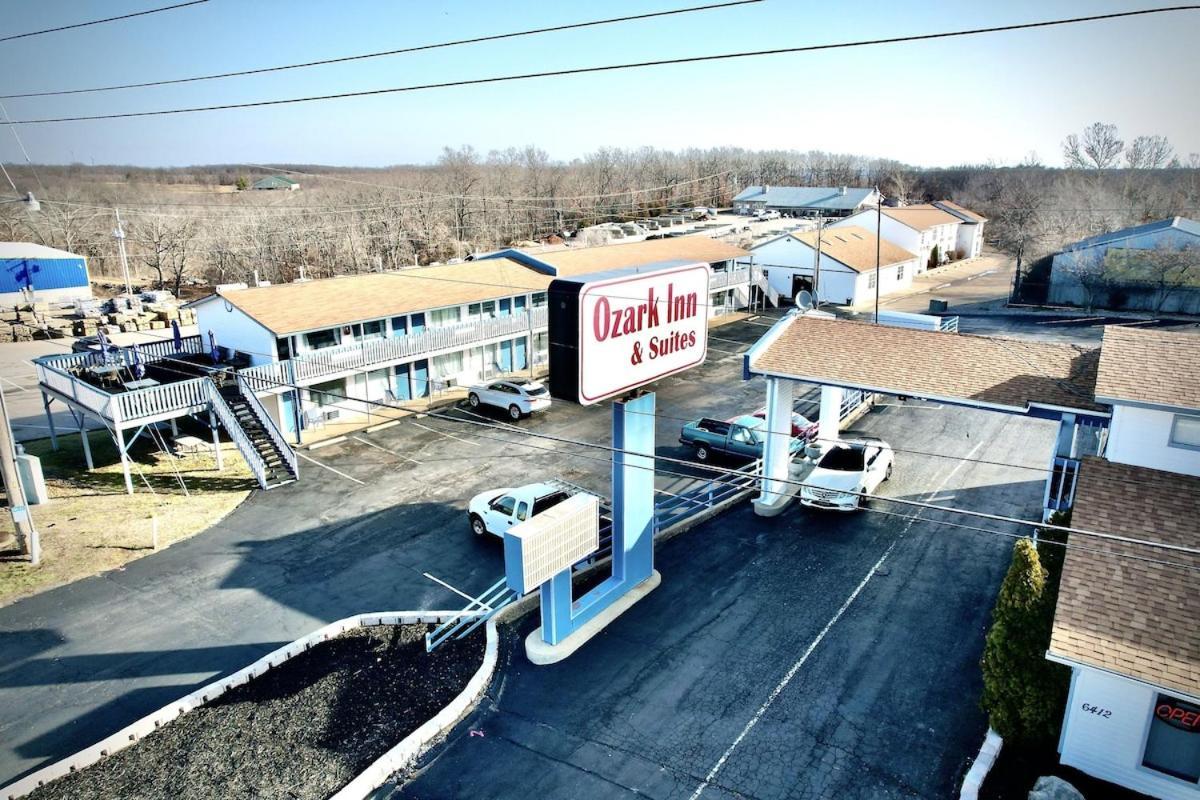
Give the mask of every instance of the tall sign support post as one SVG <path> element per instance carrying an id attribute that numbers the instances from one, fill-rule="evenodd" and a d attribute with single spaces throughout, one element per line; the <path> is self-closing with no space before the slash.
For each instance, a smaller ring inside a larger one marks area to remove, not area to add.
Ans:
<path id="1" fill-rule="evenodd" d="M 572 566 L 594 552 L 580 532 L 580 518 L 557 520 L 549 517 L 559 506 L 514 527 L 505 534 L 506 578 L 511 589 L 524 595 L 539 580 L 542 625 L 526 639 L 526 654 L 534 664 L 550 664 L 564 659 L 657 586 L 662 578 L 654 568 L 654 473 L 655 394 L 641 390 L 644 385 L 702 364 L 706 357 L 710 270 L 709 264 L 680 261 L 553 280 L 549 288 L 550 394 L 561 400 L 589 405 L 613 398 L 612 492 L 613 508 L 611 576 L 576 600 L 572 595 Z M 590 515 L 598 528 L 597 511 Z"/>

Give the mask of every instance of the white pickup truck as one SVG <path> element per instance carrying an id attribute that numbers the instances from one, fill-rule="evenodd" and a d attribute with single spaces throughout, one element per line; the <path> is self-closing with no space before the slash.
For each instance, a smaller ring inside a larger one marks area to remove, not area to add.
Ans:
<path id="1" fill-rule="evenodd" d="M 520 487 L 496 489 L 481 493 L 472 498 L 468 507 L 469 522 L 472 532 L 477 535 L 492 534 L 502 538 L 505 532 L 514 525 L 543 512 L 582 490 L 564 482 L 553 481 L 528 484 Z"/>

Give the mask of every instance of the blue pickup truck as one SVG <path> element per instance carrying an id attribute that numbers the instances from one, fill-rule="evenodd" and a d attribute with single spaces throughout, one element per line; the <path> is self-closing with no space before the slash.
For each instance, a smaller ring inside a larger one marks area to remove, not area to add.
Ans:
<path id="1" fill-rule="evenodd" d="M 746 459 L 762 458 L 766 422 L 763 418 L 747 415 L 727 421 L 705 418 L 685 424 L 682 428 L 679 441 L 692 449 L 698 461 L 707 462 L 715 455 L 719 454 Z M 805 443 L 803 439 L 793 437 L 790 442 L 791 452 L 795 453 L 802 449 Z"/>

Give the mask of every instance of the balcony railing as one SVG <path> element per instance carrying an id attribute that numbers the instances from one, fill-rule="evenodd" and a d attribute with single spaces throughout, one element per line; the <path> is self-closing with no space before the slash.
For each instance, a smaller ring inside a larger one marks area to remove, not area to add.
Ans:
<path id="1" fill-rule="evenodd" d="M 312 351 L 296 355 L 289 361 L 261 365 L 238 371 L 254 390 L 259 392 L 282 388 L 291 383 L 306 384 L 333 375 L 381 367 L 408 359 L 444 350 L 453 350 L 490 340 L 545 329 L 548 316 L 546 307 L 539 307 L 527 312 L 451 326 L 425 329 L 421 332 L 392 338 L 384 338 Z"/>
<path id="2" fill-rule="evenodd" d="M 710 290 L 716 290 L 739 284 L 748 284 L 750 280 L 750 268 L 743 268 L 722 272 L 713 272 L 710 283 Z"/>
<path id="3" fill-rule="evenodd" d="M 192 355 L 207 352 L 202 336 L 193 336 L 182 337 L 182 348 L 177 350 L 172 339 L 137 344 L 143 363 L 151 363 L 184 355 Z M 101 363 L 103 359 L 97 350 L 89 352 L 71 353 L 41 357 L 37 359 L 38 363 L 51 365 L 55 368 L 64 372 L 72 369 Z M 131 347 L 123 347 L 108 354 L 108 362 L 127 366 L 132 364 L 133 352 Z"/>

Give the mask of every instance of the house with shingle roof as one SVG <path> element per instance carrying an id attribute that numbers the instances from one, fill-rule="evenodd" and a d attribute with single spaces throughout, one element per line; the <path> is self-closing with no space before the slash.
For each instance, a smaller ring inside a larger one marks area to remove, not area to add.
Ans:
<path id="1" fill-rule="evenodd" d="M 1103 538 L 1072 532 L 1064 561 L 1048 658 L 1072 668 L 1071 689 L 1059 747 L 1062 762 L 1095 776 L 1156 797 L 1200 798 L 1200 524 L 1200 333 L 1109 326 L 1105 330 L 1095 384 L 1095 399 L 1113 409 L 1103 458 L 1084 458 L 1078 471 L 1071 524 L 1076 530 L 1101 532 Z"/>
<path id="2" fill-rule="evenodd" d="M 975 258 L 981 255 L 984 237 L 984 229 L 987 219 L 979 214 L 948 200 L 933 201 L 932 205 L 959 218 L 961 222 L 957 229 L 956 248 L 955 258 Z"/>
<path id="3" fill-rule="evenodd" d="M 874 300 L 878 280 L 880 296 L 909 287 L 918 266 L 917 255 L 887 240 L 877 241 L 874 232 L 853 225 L 816 231 L 790 232 L 755 245 L 750 249 L 754 264 L 762 270 L 772 288 L 781 295 L 794 299 L 800 291 L 815 292 L 820 302 L 838 305 L 857 306 Z M 879 269 L 876 273 L 876 252 L 879 256 Z"/>
<path id="4" fill-rule="evenodd" d="M 919 260 L 919 273 L 953 259 L 957 253 L 958 231 L 964 221 L 959 217 L 930 203 L 900 207 L 863 211 L 832 223 L 830 227 L 855 226 L 873 231 L 879 229 L 883 238 L 917 255 Z"/>

